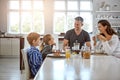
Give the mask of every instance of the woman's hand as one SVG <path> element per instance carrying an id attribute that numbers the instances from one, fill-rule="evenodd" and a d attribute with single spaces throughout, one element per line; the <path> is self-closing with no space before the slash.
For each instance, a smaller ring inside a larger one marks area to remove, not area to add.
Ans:
<path id="1" fill-rule="evenodd" d="M 96 36 L 93 36 L 92 39 L 94 43 L 94 47 L 96 44 Z"/>
<path id="2" fill-rule="evenodd" d="M 102 41 L 107 41 L 107 39 L 102 35 L 97 35 L 97 38 Z"/>

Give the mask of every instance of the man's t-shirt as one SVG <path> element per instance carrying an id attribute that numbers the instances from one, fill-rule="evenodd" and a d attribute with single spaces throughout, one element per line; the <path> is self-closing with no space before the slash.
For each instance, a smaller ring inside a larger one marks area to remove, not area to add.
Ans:
<path id="1" fill-rule="evenodd" d="M 88 33 L 89 32 L 87 32 L 84 30 L 83 29 L 79 35 L 76 34 L 74 29 L 70 29 L 72 30 L 67 31 L 65 37 L 63 38 L 68 40 L 68 44 L 72 50 L 73 45 L 76 41 L 76 39 L 79 44 L 80 42 L 80 49 L 81 47 L 82 46 L 86 43 L 84 42 L 89 42 L 90 41 L 90 37 Z"/>

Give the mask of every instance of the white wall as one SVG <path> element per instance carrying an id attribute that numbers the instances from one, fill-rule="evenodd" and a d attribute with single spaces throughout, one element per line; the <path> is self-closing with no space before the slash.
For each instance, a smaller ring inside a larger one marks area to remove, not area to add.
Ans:
<path id="1" fill-rule="evenodd" d="M 7 32 L 7 0 L 0 0 L 0 30 L 4 32 Z"/>

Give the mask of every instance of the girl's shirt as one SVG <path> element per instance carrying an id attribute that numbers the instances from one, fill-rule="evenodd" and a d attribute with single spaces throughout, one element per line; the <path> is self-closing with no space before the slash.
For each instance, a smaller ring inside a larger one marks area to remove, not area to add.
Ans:
<path id="1" fill-rule="evenodd" d="M 51 54 L 52 52 L 52 50 L 53 46 L 51 45 L 45 45 L 43 49 L 41 51 L 43 59 L 44 60 L 47 55 L 47 54 Z"/>

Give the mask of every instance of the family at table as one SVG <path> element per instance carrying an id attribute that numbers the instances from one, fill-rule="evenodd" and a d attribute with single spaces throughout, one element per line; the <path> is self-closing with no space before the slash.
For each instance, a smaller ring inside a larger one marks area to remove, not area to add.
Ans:
<path id="1" fill-rule="evenodd" d="M 53 53 L 54 52 L 52 47 L 56 45 L 54 39 L 54 37 L 50 34 L 48 34 L 44 35 L 42 41 L 40 41 L 40 34 L 39 34 L 35 32 L 32 32 L 28 34 L 27 39 L 30 45 L 30 48 L 28 48 L 27 52 L 29 67 L 30 65 L 30 70 L 33 77 L 35 76 L 42 64 L 47 55 L 47 54 L 51 54 L 52 53 L 56 56 L 58 56 L 61 54 L 57 53 Z M 117 34 L 112 28 L 110 23 L 106 20 L 101 20 L 99 21 L 98 22 L 98 27 L 99 33 L 96 35 L 92 37 L 94 47 L 98 49 L 98 48 L 104 51 L 104 53 L 118 57 L 120 57 L 120 42 L 119 38 Z M 82 29 L 84 20 L 82 17 L 79 16 L 75 18 L 74 27 L 73 29 L 67 31 L 64 37 L 63 46 L 63 50 L 65 50 L 69 47 L 72 51 L 75 42 L 79 43 L 79 49 L 81 49 L 81 47 L 86 46 L 90 48 L 91 50 L 91 44 L 92 46 L 91 42 L 90 37 L 88 32 Z M 35 47 L 40 46 L 40 49 L 39 49 Z"/>

